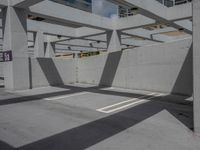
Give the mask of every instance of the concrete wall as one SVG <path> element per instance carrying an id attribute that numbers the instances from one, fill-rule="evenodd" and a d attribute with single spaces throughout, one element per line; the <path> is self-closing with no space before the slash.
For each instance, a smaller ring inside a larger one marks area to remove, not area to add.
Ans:
<path id="1" fill-rule="evenodd" d="M 75 60 L 73 59 L 66 59 L 48 58 L 31 58 L 30 72 L 31 76 L 30 86 L 34 88 L 35 87 L 53 85 L 61 85 L 69 83 L 73 83 L 76 82 L 76 69 Z"/>
<path id="2" fill-rule="evenodd" d="M 3 63 L 0 62 L 0 77 L 3 77 Z"/>
<path id="3" fill-rule="evenodd" d="M 162 44 L 143 47 L 122 51 L 124 52 L 114 52 L 107 55 L 96 56 L 88 58 L 79 59 L 78 64 L 78 76 L 79 82 L 83 83 L 87 83 L 101 85 L 113 86 L 126 88 L 146 90 L 180 94 L 187 95 L 192 95 L 192 54 L 191 39 L 186 39 L 184 40 Z"/>
<path id="4" fill-rule="evenodd" d="M 4 69 L 10 72 L 11 72 L 12 77 L 11 79 L 13 80 L 9 80 L 8 76 L 5 76 L 5 83 L 9 88 L 6 89 L 11 90 L 15 90 L 26 89 L 44 86 L 55 85 L 63 85 L 69 83 L 74 83 L 76 80 L 76 65 L 75 60 L 71 59 L 67 59 L 47 58 L 28 58 L 22 57 L 24 58 L 14 58 L 12 62 L 8 62 L 4 64 Z"/>
<path id="5" fill-rule="evenodd" d="M 194 114 L 194 131 L 198 134 L 200 135 L 200 17 L 199 19 L 200 11 L 200 1 L 198 0 L 193 0 L 193 48 L 194 46 L 193 53 L 193 77 L 194 87 L 193 85 L 194 91 L 194 102 L 193 106 Z"/>

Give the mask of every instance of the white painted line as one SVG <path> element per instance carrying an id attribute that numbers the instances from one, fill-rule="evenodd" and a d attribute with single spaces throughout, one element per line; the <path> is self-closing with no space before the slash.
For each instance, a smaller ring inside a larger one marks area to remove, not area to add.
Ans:
<path id="1" fill-rule="evenodd" d="M 126 105 L 113 109 L 112 109 L 108 111 L 103 110 L 103 108 L 99 109 L 97 109 L 97 111 L 105 113 L 110 113 L 123 109 L 133 105 L 141 103 L 146 102 L 153 98 L 158 97 L 164 95 L 162 94 L 157 94 L 157 95 L 149 97 L 145 99 L 141 99 L 140 101 L 139 98 L 134 99 L 134 100 L 138 100 L 138 101 L 136 101 L 132 103 Z M 109 108 L 108 106 L 107 108 Z M 104 108 L 105 110 L 105 107 Z"/>
<path id="2" fill-rule="evenodd" d="M 150 96 L 157 94 L 155 93 L 150 93 L 150 94 L 143 96 L 135 98 L 130 99 L 128 100 L 117 103 L 116 103 L 112 105 L 107 106 L 99 109 L 97 110 L 102 110 L 110 108 L 114 106 L 121 105 L 121 104 L 133 101 L 144 98 Z"/>
<path id="3" fill-rule="evenodd" d="M 63 96 L 55 97 L 48 98 L 44 98 L 44 100 L 57 100 L 61 99 L 66 98 L 77 96 L 84 95 L 84 94 L 88 94 L 90 92 L 79 92 L 81 93 L 71 94 Z"/>

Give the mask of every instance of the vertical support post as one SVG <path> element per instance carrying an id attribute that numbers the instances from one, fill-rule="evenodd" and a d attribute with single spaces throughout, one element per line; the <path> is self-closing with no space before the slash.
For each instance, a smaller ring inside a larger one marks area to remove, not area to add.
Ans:
<path id="1" fill-rule="evenodd" d="M 34 57 L 44 57 L 44 36 L 42 31 L 38 31 L 36 34 L 35 42 L 34 49 Z"/>
<path id="2" fill-rule="evenodd" d="M 9 90 L 18 89 L 24 89 L 29 88 L 29 73 L 28 56 L 27 49 L 28 51 L 27 36 L 27 14 L 25 10 L 20 8 L 16 8 L 9 6 L 2 10 L 3 16 L 3 20 L 2 18 L 3 24 L 3 50 L 12 50 L 13 60 L 12 62 L 5 62 L 4 65 L 5 86 L 6 89 L 11 89 Z"/>
<path id="3" fill-rule="evenodd" d="M 175 0 L 173 0 L 173 6 L 175 6 L 176 2 L 175 4 Z"/>
<path id="4" fill-rule="evenodd" d="M 193 91 L 194 103 L 193 107 L 194 117 L 194 129 L 195 133 L 200 134 L 200 41 L 200 16 L 200 0 L 193 0 Z"/>
<path id="5" fill-rule="evenodd" d="M 121 45 L 121 38 L 120 31 L 112 30 L 114 31 L 108 31 L 107 34 L 107 46 L 108 48 L 107 47 L 108 52 L 120 51 L 122 50 Z"/>
<path id="6" fill-rule="evenodd" d="M 27 51 L 28 47 L 27 42 L 27 15 L 25 10 L 24 9 L 16 8 L 9 6 L 8 7 L 3 9 L 2 11 L 3 15 L 3 37 L 4 41 L 3 42 L 3 50 L 12 50 L 13 56 L 14 57 L 27 57 L 28 55 Z"/>
<path id="7" fill-rule="evenodd" d="M 45 50 L 46 48 L 45 57 L 49 58 L 48 57 L 52 58 L 50 57 L 55 57 L 55 43 L 51 42 L 51 37 L 47 36 L 47 43 L 45 43 L 45 47 L 46 45 Z"/>

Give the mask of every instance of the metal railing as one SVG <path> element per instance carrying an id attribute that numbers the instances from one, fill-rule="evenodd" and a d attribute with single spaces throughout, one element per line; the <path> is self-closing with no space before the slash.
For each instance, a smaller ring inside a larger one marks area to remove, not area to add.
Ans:
<path id="1" fill-rule="evenodd" d="M 179 5 L 184 4 L 190 2 L 192 2 L 192 0 L 155 0 L 157 1 L 164 5 L 168 7 L 172 7 L 176 5 Z"/>

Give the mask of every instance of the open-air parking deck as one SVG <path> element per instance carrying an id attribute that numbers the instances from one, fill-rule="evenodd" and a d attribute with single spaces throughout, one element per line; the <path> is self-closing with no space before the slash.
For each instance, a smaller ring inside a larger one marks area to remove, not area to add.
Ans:
<path id="1" fill-rule="evenodd" d="M 17 91 L 11 94 L 6 92 L 1 91 L 0 110 L 0 126 L 0 138 L 4 140 L 1 143 L 1 149 L 10 150 L 17 148 L 21 150 L 43 149 L 54 150 L 64 149 L 65 148 L 74 150 L 87 149 L 127 149 L 146 149 L 150 147 L 155 150 L 175 148 L 178 149 L 194 149 L 198 147 L 197 137 L 194 137 L 192 132 L 193 128 L 192 117 L 192 104 L 189 97 L 171 95 L 167 95 L 163 93 L 153 93 L 148 91 L 130 90 L 118 88 L 106 87 L 98 87 L 90 85 L 77 84 L 75 85 L 68 85 L 60 87 L 54 87 L 38 88 L 33 90 Z"/>
<path id="2" fill-rule="evenodd" d="M 94 150 L 200 150 L 200 145 L 200 48 L 200 8 L 200 0 L 194 0 L 83 0 L 0 0 L 0 150 L 83 150 L 87 149 Z"/>

